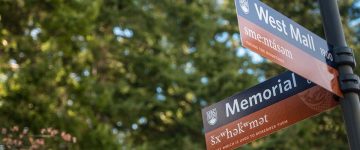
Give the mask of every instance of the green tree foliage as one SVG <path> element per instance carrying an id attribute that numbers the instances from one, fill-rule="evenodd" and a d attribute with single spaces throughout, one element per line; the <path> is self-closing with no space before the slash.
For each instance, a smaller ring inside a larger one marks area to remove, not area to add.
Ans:
<path id="1" fill-rule="evenodd" d="M 265 60 L 256 60 L 256 56 L 240 46 L 240 42 L 234 5 L 233 1 L 208 0 L 76 0 L 0 0 L 0 129 L 16 126 L 28 129 L 30 135 L 41 135 L 40 131 L 48 127 L 59 129 L 76 137 L 76 144 L 61 143 L 61 139 L 48 139 L 55 141 L 47 143 L 49 148 L 92 149 L 204 149 L 205 145 L 201 117 L 201 108 L 216 102 L 235 93 L 250 87 L 265 79 L 278 74 L 284 69 Z M 339 108 L 247 145 L 243 149 L 347 149 L 346 137 Z M 323 35 L 318 6 L 314 0 L 301 1 L 267 0 L 266 3 L 318 34 Z M 345 25 L 352 19 L 356 18 L 356 13 L 350 13 L 352 1 L 343 1 L 340 6 Z M 344 26 L 350 45 L 357 49 L 360 35 Z M 6 136 L 0 133 L 0 138 Z"/>

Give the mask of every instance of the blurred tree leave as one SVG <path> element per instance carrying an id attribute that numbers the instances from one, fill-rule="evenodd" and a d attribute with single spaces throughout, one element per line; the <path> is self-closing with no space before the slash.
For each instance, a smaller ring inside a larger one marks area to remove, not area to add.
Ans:
<path id="1" fill-rule="evenodd" d="M 53 127 L 67 132 L 76 137 L 77 142 L 66 147 L 60 146 L 55 142 L 47 146 L 56 149 L 68 148 L 80 149 L 205 149 L 204 135 L 202 127 L 201 108 L 221 100 L 226 97 L 250 87 L 285 70 L 266 60 L 262 59 L 242 47 L 240 42 L 234 5 L 232 1 L 212 0 L 91 0 L 0 0 L 0 127 L 10 128 L 14 125 L 29 129 L 30 134 L 37 134 L 43 128 Z M 347 149 L 347 142 L 340 110 L 338 108 L 246 145 L 242 149 Z M 290 2 L 283 0 L 265 0 L 263 1 L 319 35 L 323 35 L 321 19 L 316 1 L 306 0 L 294 0 Z M 359 18 L 359 9 L 352 0 L 340 1 L 341 13 L 348 42 L 355 50 L 359 49 L 359 25 L 350 22 Z M 356 67 L 358 75 L 360 70 Z"/>

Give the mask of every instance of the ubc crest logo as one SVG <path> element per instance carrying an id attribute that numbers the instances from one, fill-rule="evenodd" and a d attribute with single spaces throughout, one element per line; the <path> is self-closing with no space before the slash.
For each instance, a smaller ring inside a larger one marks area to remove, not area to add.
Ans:
<path id="1" fill-rule="evenodd" d="M 246 14 L 250 13 L 249 12 L 249 7 L 248 0 L 239 0 L 239 1 L 242 11 Z"/>
<path id="2" fill-rule="evenodd" d="M 208 111 L 207 110 L 206 116 L 207 114 L 207 120 L 209 124 L 210 125 L 214 125 L 217 121 L 217 112 L 216 108 L 214 108 L 212 109 Z"/>

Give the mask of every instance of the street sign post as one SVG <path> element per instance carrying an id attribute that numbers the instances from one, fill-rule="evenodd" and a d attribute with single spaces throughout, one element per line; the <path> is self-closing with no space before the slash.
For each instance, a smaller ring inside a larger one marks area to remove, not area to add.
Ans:
<path id="1" fill-rule="evenodd" d="M 348 49 L 345 38 L 340 19 L 340 15 L 338 7 L 336 0 L 318 0 L 320 8 L 323 21 L 324 29 L 327 42 L 335 47 L 334 53 L 340 54 L 340 59 L 341 58 L 348 58 L 352 63 L 345 59 L 346 60 L 337 59 L 340 77 L 355 77 L 353 71 L 353 67 L 355 67 L 355 60 L 353 52 L 342 53 L 343 50 Z M 359 79 L 351 80 L 346 79 L 341 81 L 343 85 L 342 89 L 344 93 L 343 99 L 340 100 L 341 107 L 342 109 L 350 147 L 350 149 L 355 150 L 360 150 L 360 109 L 359 94 L 360 86 Z M 345 55 L 345 57 L 341 56 L 341 55 Z"/>
<path id="2" fill-rule="evenodd" d="M 257 85 L 245 91 L 236 94 L 206 108 L 202 109 L 202 115 L 205 133 L 206 143 L 207 149 L 212 150 L 221 150 L 232 149 L 275 132 L 298 122 L 332 108 L 338 104 L 334 98 L 332 93 L 314 84 L 302 77 L 292 72 L 288 71 L 282 74 Z"/>
<path id="3" fill-rule="evenodd" d="M 324 26 L 327 42 L 320 37 L 258 0 L 235 0 L 242 45 L 293 72 L 288 71 L 240 93 L 234 95 L 208 107 L 202 109 L 202 113 L 207 149 L 216 150 L 232 149 L 267 135 L 305 119 L 335 107 L 339 104 L 338 99 L 335 95 L 339 96 L 349 140 L 350 149 L 360 149 L 360 104 L 359 100 L 360 86 L 360 78 L 352 72 L 356 64 L 354 55 L 351 49 L 347 47 L 341 25 L 339 12 L 336 0 L 318 0 L 324 22 Z"/>
<path id="4" fill-rule="evenodd" d="M 335 68 L 334 58 L 329 50 L 328 45 L 326 41 L 290 19 L 268 6 L 258 0 L 235 0 L 241 38 L 242 44 L 243 46 L 280 65 L 310 80 L 337 95 L 342 97 L 342 93 L 339 87 L 338 76 L 338 72 Z"/>

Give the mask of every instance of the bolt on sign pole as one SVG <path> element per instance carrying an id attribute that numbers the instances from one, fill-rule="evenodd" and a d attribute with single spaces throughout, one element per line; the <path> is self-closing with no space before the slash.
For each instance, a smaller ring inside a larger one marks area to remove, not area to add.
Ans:
<path id="1" fill-rule="evenodd" d="M 353 69 L 356 63 L 355 62 L 354 55 L 351 49 L 347 47 L 347 45 L 342 27 L 339 10 L 338 7 L 337 0 L 318 0 L 320 7 L 326 39 L 328 43 L 329 47 L 333 52 L 338 71 L 339 71 L 339 80 L 342 92 L 343 92 L 343 98 L 341 98 L 340 102 L 347 133 L 349 143 L 351 150 L 360 150 L 360 107 L 359 96 L 358 94 L 360 89 L 359 86 L 359 77 L 353 73 Z"/>

